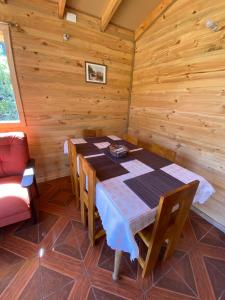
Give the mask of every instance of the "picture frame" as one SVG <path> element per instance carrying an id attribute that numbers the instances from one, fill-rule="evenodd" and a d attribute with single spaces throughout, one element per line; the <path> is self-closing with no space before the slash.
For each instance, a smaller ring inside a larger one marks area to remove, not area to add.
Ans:
<path id="1" fill-rule="evenodd" d="M 91 62 L 86 61 L 85 64 L 85 78 L 86 82 L 90 83 L 101 84 L 106 84 L 107 82 L 107 66 L 103 64 L 99 64 Z"/>

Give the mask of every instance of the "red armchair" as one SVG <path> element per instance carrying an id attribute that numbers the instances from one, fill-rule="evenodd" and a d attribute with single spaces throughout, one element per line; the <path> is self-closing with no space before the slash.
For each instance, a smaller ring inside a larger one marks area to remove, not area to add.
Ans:
<path id="1" fill-rule="evenodd" d="M 32 218 L 34 224 L 38 219 L 38 214 L 36 196 L 39 194 L 35 177 L 34 166 L 34 160 L 30 159 L 26 135 L 21 132 L 15 132 L 11 133 L 0 133 L 0 228 L 10 224 Z"/>

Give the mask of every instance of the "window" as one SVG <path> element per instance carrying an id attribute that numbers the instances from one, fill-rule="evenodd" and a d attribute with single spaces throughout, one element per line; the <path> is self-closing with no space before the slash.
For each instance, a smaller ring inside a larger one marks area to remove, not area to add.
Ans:
<path id="1" fill-rule="evenodd" d="M 8 24 L 0 23 L 0 125 L 13 123 L 22 125 L 24 122 L 24 118 L 21 100 L 18 85 L 14 64 L 13 58 Z"/>

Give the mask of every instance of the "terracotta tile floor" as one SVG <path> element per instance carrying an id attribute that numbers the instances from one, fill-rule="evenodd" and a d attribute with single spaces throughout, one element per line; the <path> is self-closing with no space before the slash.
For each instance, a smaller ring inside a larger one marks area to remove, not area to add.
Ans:
<path id="1" fill-rule="evenodd" d="M 136 261 L 131 263 L 127 255 L 123 256 L 121 266 L 121 279 L 117 282 L 113 282 L 111 278 L 113 267 L 114 252 L 107 246 L 104 239 L 100 240 L 93 249 L 89 244 L 87 232 L 80 222 L 80 213 L 74 207 L 69 178 L 61 178 L 40 185 L 40 223 L 33 226 L 29 221 L 13 225 L 0 230 L 0 299 L 14 300 L 19 299 L 27 300 L 82 299 L 95 300 L 143 299 L 176 300 L 180 299 L 225 300 L 225 235 L 193 212 L 191 212 L 176 250 L 172 258 L 165 263 L 159 262 L 156 269 L 144 280 L 140 277 L 141 271 Z"/>

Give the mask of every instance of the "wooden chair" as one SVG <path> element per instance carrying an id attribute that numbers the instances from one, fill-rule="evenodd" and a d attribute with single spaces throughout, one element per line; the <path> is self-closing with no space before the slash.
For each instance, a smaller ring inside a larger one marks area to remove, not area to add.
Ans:
<path id="1" fill-rule="evenodd" d="M 70 139 L 68 139 L 68 154 L 70 170 L 71 178 L 72 190 L 76 200 L 76 206 L 79 207 L 80 201 L 79 181 L 79 176 L 77 166 L 77 156 L 76 145 L 72 143 Z"/>
<path id="2" fill-rule="evenodd" d="M 150 143 L 146 142 L 147 141 L 138 140 L 138 146 L 146 150 L 151 151 L 151 147 Z"/>
<path id="3" fill-rule="evenodd" d="M 83 137 L 98 137 L 102 136 L 102 129 L 84 129 L 83 132 Z"/>
<path id="4" fill-rule="evenodd" d="M 172 256 L 173 252 L 181 234 L 183 227 L 185 223 L 192 203 L 197 189 L 200 181 L 194 181 L 177 189 L 163 196 L 161 196 L 156 216 L 155 223 L 148 227 L 137 233 L 147 247 L 147 254 L 144 260 L 140 255 L 138 259 L 140 264 L 143 269 L 142 274 L 142 278 L 147 274 L 154 268 L 159 256 L 160 250 L 165 241 L 167 242 L 166 250 L 163 259 L 164 260 Z M 177 205 L 178 209 L 174 211 L 174 207 L 175 209 Z"/>
<path id="5" fill-rule="evenodd" d="M 126 134 L 124 134 L 123 137 L 124 140 L 135 145 L 138 145 L 138 139 L 136 137 Z"/>
<path id="6" fill-rule="evenodd" d="M 84 157 L 80 155 L 79 157 L 80 163 L 80 190 L 81 212 L 81 216 L 82 222 L 85 226 L 88 220 L 88 228 L 89 238 L 92 246 L 94 246 L 96 240 L 101 237 L 105 234 L 104 230 L 102 228 L 97 231 L 97 222 L 96 222 L 99 217 L 95 204 L 96 189 L 96 172 Z"/>
<path id="7" fill-rule="evenodd" d="M 170 149 L 164 147 L 160 145 L 153 143 L 151 143 L 151 152 L 158 154 L 163 157 L 169 160 L 174 162 L 176 158 L 176 152 Z"/>
<path id="8" fill-rule="evenodd" d="M 175 162 L 176 156 L 176 152 L 172 150 L 155 143 L 149 143 L 141 141 L 139 141 L 138 144 L 141 147 L 149 151 L 159 155 L 173 162 Z"/>

